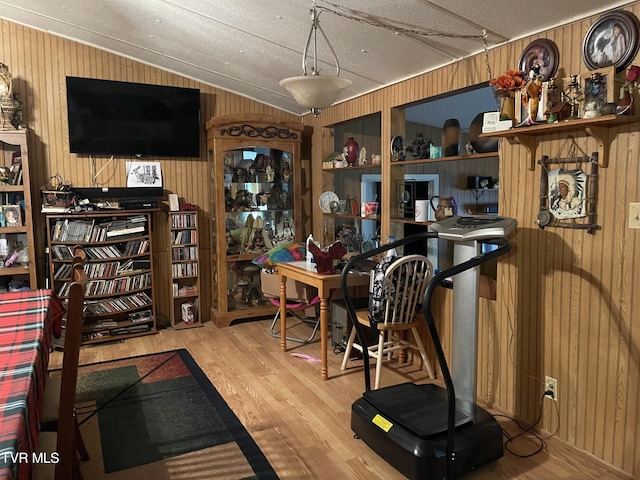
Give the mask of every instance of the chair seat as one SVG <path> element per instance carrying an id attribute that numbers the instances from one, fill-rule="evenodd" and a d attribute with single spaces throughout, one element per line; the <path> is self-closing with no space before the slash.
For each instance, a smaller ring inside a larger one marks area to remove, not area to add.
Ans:
<path id="1" fill-rule="evenodd" d="M 305 344 L 311 342 L 315 336 L 320 324 L 320 317 L 315 306 L 322 300 L 317 296 L 308 303 L 294 301 L 286 304 L 286 310 L 303 322 L 313 324 L 313 330 L 308 338 L 293 337 L 287 336 L 286 339 L 292 341 Z M 273 297 L 268 297 L 272 304 L 278 308 L 270 327 L 269 332 L 275 338 L 280 338 L 280 333 L 275 330 L 276 325 L 280 316 L 280 302 L 279 298 Z"/>
<path id="2" fill-rule="evenodd" d="M 429 378 L 436 378 L 417 328 L 421 321 L 416 315 L 416 309 L 423 296 L 432 274 L 432 266 L 428 259 L 421 255 L 408 255 L 395 260 L 383 261 L 372 271 L 372 282 L 370 286 L 370 297 L 369 308 L 355 311 L 357 323 L 379 333 L 377 344 L 369 346 L 363 346 L 356 343 L 356 330 L 352 327 L 347 343 L 341 367 L 344 371 L 353 348 L 376 360 L 376 376 L 374 389 L 379 389 L 383 356 L 391 357 L 391 353 L 411 348 L 419 351 Z M 414 341 L 410 342 L 397 332 L 410 331 Z M 371 322 L 370 316 L 376 320 Z M 402 354 L 399 358 L 404 359 Z"/>
<path id="3" fill-rule="evenodd" d="M 44 392 L 44 400 L 40 419 L 42 425 L 56 422 L 58 418 L 59 407 L 61 387 L 61 376 L 50 376 L 47 380 Z"/>
<path id="4" fill-rule="evenodd" d="M 413 321 L 401 324 L 391 324 L 377 323 L 376 328 L 381 331 L 402 331 L 409 330 L 418 326 L 421 322 L 421 320 L 417 319 Z M 363 325 L 368 327 L 370 326 L 370 322 L 367 308 L 362 310 L 356 310 L 356 317 L 359 323 Z"/>
<path id="5" fill-rule="evenodd" d="M 39 433 L 38 448 L 39 453 L 45 453 L 47 458 L 51 458 L 51 454 L 57 451 L 57 434 L 54 432 L 43 432 Z M 33 480 L 55 480 L 55 463 L 47 463 L 39 462 L 34 465 L 33 472 Z"/>
<path id="6" fill-rule="evenodd" d="M 303 308 L 307 308 L 315 305 L 320 302 L 321 298 L 317 296 L 307 303 L 302 302 L 292 301 L 292 303 L 286 303 L 286 308 L 289 310 L 299 310 Z M 275 297 L 269 297 L 270 302 L 275 306 L 280 307 L 280 299 Z M 289 302 L 289 300 L 286 301 Z"/>

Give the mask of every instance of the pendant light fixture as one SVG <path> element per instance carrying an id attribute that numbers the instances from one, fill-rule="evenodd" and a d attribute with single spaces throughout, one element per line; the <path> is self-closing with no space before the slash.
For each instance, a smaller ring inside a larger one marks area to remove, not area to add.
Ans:
<path id="1" fill-rule="evenodd" d="M 284 79 L 279 82 L 280 86 L 288 90 L 299 105 L 310 109 L 314 116 L 318 115 L 323 109 L 329 107 L 335 102 L 342 91 L 352 83 L 349 79 L 339 78 L 340 70 L 339 62 L 336 55 L 319 23 L 319 13 L 316 8 L 316 4 L 314 0 L 311 9 L 311 28 L 306 43 L 302 61 L 303 75 Z M 333 56 L 336 67 L 336 76 L 321 76 L 318 66 L 317 47 L 317 33 L 318 29 L 324 38 Z M 313 64 L 309 75 L 307 71 L 308 51 L 313 41 Z"/>

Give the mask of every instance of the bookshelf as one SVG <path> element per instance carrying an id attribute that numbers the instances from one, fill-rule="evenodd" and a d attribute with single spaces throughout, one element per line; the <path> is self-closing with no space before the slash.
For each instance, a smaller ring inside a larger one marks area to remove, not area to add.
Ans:
<path id="1" fill-rule="evenodd" d="M 171 308 L 171 324 L 174 329 L 182 329 L 202 326 L 199 304 L 199 296 L 200 288 L 199 275 L 200 271 L 198 246 L 199 242 L 197 211 L 169 211 L 169 218 L 170 251 L 172 289 Z"/>
<path id="2" fill-rule="evenodd" d="M 156 333 L 156 309 L 154 304 L 153 247 L 150 231 L 153 210 L 123 211 L 86 212 L 75 214 L 49 214 L 46 218 L 48 235 L 50 286 L 62 300 L 66 299 L 71 282 L 72 254 L 74 245 L 82 245 L 86 254 L 85 270 L 88 278 L 85 295 L 85 319 L 83 329 L 83 344 L 96 343 Z"/>
<path id="3" fill-rule="evenodd" d="M 11 130 L 9 131 L 0 131 L 0 213 L 1 220 L 0 225 L 0 291 L 15 288 L 27 287 L 31 289 L 37 289 L 36 259 L 32 215 L 28 152 L 27 145 L 27 130 Z"/>

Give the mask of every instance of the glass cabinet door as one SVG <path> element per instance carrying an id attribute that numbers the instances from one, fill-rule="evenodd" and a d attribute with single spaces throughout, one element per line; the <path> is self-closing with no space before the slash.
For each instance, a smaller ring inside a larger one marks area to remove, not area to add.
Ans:
<path id="1" fill-rule="evenodd" d="M 230 325 L 235 321 L 275 315 L 276 308 L 263 293 L 261 282 L 261 268 L 253 260 L 275 247 L 293 241 L 299 241 L 302 234 L 302 205 L 300 148 L 302 125 L 295 122 L 285 122 L 272 116 L 251 115 L 212 118 L 207 124 L 207 140 L 209 151 L 212 242 L 211 267 L 213 275 L 211 317 L 219 328 Z"/>
<path id="2" fill-rule="evenodd" d="M 270 249 L 279 244 L 293 241 L 295 236 L 293 217 L 293 182 L 292 167 L 293 157 L 291 153 L 263 147 L 248 147 L 224 152 L 225 233 L 227 242 L 227 255 L 259 254 Z"/>

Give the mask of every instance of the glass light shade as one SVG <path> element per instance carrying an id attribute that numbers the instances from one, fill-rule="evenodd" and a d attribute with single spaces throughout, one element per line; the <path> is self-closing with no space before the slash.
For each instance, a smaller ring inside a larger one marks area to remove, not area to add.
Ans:
<path id="1" fill-rule="evenodd" d="M 349 86 L 352 82 L 348 79 L 331 76 L 309 75 L 311 76 L 301 76 L 286 78 L 279 82 L 280 86 L 288 90 L 299 105 L 312 109 L 323 109 L 329 107 L 336 101 L 342 90 Z"/>

